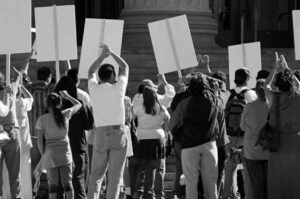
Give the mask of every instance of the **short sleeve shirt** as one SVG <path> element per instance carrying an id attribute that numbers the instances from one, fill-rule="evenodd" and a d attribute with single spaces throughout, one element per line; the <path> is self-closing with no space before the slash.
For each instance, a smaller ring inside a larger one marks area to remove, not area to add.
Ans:
<path id="1" fill-rule="evenodd" d="M 120 76 L 116 83 L 112 84 L 108 83 L 101 83 L 99 84 L 96 78 L 95 73 L 94 76 L 90 79 L 88 83 L 88 87 L 91 98 L 93 109 L 94 118 L 96 127 L 104 126 L 119 125 L 125 125 L 125 113 L 124 100 L 128 79 L 126 76 Z"/>

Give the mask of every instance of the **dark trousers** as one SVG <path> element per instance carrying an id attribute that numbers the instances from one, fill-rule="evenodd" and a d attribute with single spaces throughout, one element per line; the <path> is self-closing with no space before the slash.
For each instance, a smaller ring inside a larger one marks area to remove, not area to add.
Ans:
<path id="1" fill-rule="evenodd" d="M 177 141 L 174 141 L 174 149 L 175 159 L 176 169 L 174 185 L 175 191 L 174 189 L 175 194 L 179 197 L 181 197 L 185 195 L 185 186 L 180 185 L 180 176 L 183 174 L 181 160 L 181 143 Z"/>
<path id="2" fill-rule="evenodd" d="M 268 161 L 266 160 L 254 160 L 246 159 L 245 157 L 245 162 L 247 167 L 249 176 L 250 184 L 252 192 L 253 198 L 258 199 L 268 199 L 268 186 L 267 188 L 268 183 L 267 179 L 268 173 Z"/>
<path id="3" fill-rule="evenodd" d="M 133 194 L 137 192 L 142 192 L 142 190 L 138 190 L 138 189 L 143 186 L 141 184 L 144 183 L 140 181 L 142 181 L 142 175 L 144 175 L 145 174 L 141 172 L 142 161 L 133 156 L 129 158 L 129 167 L 128 165 L 130 183 L 131 193 L 131 195 L 135 195 Z M 137 184 L 138 182 L 139 184 Z"/>
<path id="4" fill-rule="evenodd" d="M 86 164 L 86 153 L 73 153 L 73 161 L 75 165 L 75 167 L 73 173 L 73 177 L 72 181 L 74 189 L 74 199 L 84 199 L 86 198 L 86 194 L 85 189 L 86 188 L 85 183 L 85 173 L 87 165 Z"/>

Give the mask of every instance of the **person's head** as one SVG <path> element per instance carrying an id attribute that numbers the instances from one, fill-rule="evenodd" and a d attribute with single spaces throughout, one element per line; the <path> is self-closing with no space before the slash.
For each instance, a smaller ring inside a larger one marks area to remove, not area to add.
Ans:
<path id="1" fill-rule="evenodd" d="M 109 64 L 104 64 L 99 68 L 98 72 L 98 76 L 101 82 L 106 83 L 106 82 L 110 83 L 114 83 L 116 78 L 116 75 L 115 70 L 113 66 Z"/>
<path id="2" fill-rule="evenodd" d="M 55 121 L 56 125 L 60 128 L 66 128 L 65 119 L 61 111 L 62 103 L 62 98 L 56 93 L 52 93 L 48 95 L 47 100 L 47 108 L 49 112 L 53 114 Z"/>
<path id="3" fill-rule="evenodd" d="M 270 73 L 270 72 L 264 69 L 263 69 L 259 71 L 258 71 L 257 75 L 256 80 L 263 79 L 267 79 Z"/>
<path id="4" fill-rule="evenodd" d="M 60 80 L 57 84 L 54 90 L 55 93 L 59 93 L 59 91 L 63 91 L 63 90 L 67 91 L 69 95 L 76 99 L 77 99 L 77 88 L 74 82 L 70 77 L 66 76 L 65 76 L 60 79 Z M 63 100 L 63 104 L 62 104 L 64 109 L 72 106 L 72 104 L 71 102 L 67 100 Z"/>
<path id="5" fill-rule="evenodd" d="M 42 67 L 38 69 L 37 74 L 37 78 L 38 80 L 46 82 L 48 85 L 51 81 L 52 75 L 51 70 L 47 67 Z"/>
<path id="6" fill-rule="evenodd" d="M 194 97 L 203 95 L 203 92 L 206 88 L 207 90 L 207 84 L 206 80 L 202 77 L 199 77 L 191 79 L 189 85 L 188 89 L 192 96 Z"/>
<path id="7" fill-rule="evenodd" d="M 218 71 L 212 74 L 213 79 L 214 78 L 220 80 L 226 84 L 227 78 L 225 73 L 221 71 Z"/>
<path id="8" fill-rule="evenodd" d="M 247 86 L 247 82 L 249 81 L 250 77 L 250 72 L 247 68 L 243 67 L 238 69 L 235 72 L 235 78 L 234 83 L 235 83 L 237 87 L 246 86 Z"/>
<path id="9" fill-rule="evenodd" d="M 145 113 L 151 115 L 155 115 L 159 112 L 159 108 L 161 108 L 160 104 L 157 97 L 156 91 L 152 88 L 148 86 L 145 86 L 143 90 L 143 104 L 145 109 Z"/>
<path id="10" fill-rule="evenodd" d="M 266 97 L 264 89 L 265 81 L 265 79 L 258 79 L 256 83 L 255 91 L 257 95 L 258 99 L 259 100 L 265 102 L 266 102 Z"/>
<path id="11" fill-rule="evenodd" d="M 296 84 L 295 80 L 293 76 L 294 76 L 293 71 L 290 69 L 286 69 L 277 73 L 275 79 L 274 86 L 276 86 L 277 87 L 279 91 L 284 92 L 295 92 L 296 88 Z"/>
<path id="12" fill-rule="evenodd" d="M 296 78 L 300 81 L 300 71 L 298 70 L 294 70 L 294 74 Z"/>
<path id="13" fill-rule="evenodd" d="M 218 71 L 212 74 L 213 79 L 214 78 L 222 81 L 223 82 L 218 82 L 219 88 L 222 90 L 220 91 L 226 92 L 226 86 L 227 78 L 225 73 L 221 71 Z"/>
<path id="14" fill-rule="evenodd" d="M 73 68 L 69 70 L 68 69 L 67 76 L 73 80 L 77 87 L 79 85 L 80 81 L 78 77 L 78 69 L 74 68 Z"/>

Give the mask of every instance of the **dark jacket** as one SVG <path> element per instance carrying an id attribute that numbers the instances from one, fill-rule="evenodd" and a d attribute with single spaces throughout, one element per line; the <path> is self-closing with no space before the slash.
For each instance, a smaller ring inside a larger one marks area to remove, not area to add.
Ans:
<path id="1" fill-rule="evenodd" d="M 171 118 L 170 125 L 170 129 L 176 132 L 179 128 L 179 138 L 183 148 L 188 148 L 195 147 L 208 142 L 212 141 L 216 139 L 216 128 L 218 128 L 217 113 L 218 115 L 217 101 L 216 97 L 212 93 L 208 91 L 204 91 L 203 95 L 195 97 L 194 96 L 188 97 L 181 101 L 178 105 L 176 109 Z"/>

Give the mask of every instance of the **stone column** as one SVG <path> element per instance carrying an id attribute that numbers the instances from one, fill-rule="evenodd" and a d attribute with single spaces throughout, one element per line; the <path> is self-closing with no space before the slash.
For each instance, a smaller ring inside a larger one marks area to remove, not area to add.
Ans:
<path id="1" fill-rule="evenodd" d="M 124 46 L 131 48 L 147 48 L 151 45 L 147 23 L 158 20 L 180 15 L 187 14 L 195 48 L 212 48 L 217 47 L 214 41 L 214 38 L 217 33 L 217 21 L 213 16 L 209 7 L 209 0 L 125 0 L 125 5 L 120 17 L 125 20 L 124 39 Z"/>
<path id="2" fill-rule="evenodd" d="M 203 49 L 219 49 L 214 40 L 218 28 L 216 19 L 213 16 L 209 6 L 209 0 L 125 0 L 125 5 L 120 18 L 125 20 L 122 49 L 122 55 L 129 64 L 130 68 L 130 77 L 129 86 L 127 87 L 128 95 L 131 96 L 137 92 L 137 88 L 142 79 L 149 78 L 155 81 L 158 71 L 148 28 L 148 23 L 151 22 L 184 14 L 186 14 L 188 18 L 190 28 L 192 35 L 194 46 L 197 52 L 206 50 Z M 167 76 L 167 80 L 171 83 L 175 83 L 178 79 L 177 74 L 175 73 Z"/>

